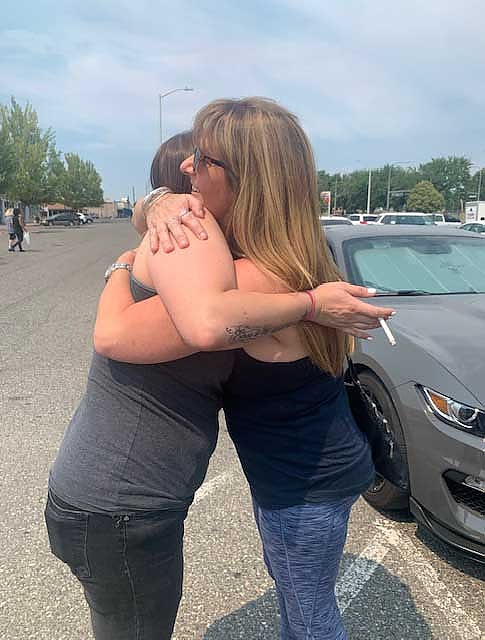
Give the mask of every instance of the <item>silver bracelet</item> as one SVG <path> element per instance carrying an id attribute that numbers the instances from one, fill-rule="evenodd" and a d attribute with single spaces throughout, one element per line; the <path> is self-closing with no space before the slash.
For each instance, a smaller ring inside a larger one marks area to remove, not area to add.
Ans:
<path id="1" fill-rule="evenodd" d="M 142 212 L 145 216 L 147 208 L 153 204 L 165 195 L 172 194 L 172 190 L 167 187 L 162 186 L 153 190 L 143 198 L 141 208 Z"/>

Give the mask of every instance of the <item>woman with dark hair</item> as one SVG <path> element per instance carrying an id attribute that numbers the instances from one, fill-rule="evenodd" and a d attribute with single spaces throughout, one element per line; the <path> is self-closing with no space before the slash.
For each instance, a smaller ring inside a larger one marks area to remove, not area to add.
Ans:
<path id="1" fill-rule="evenodd" d="M 171 190 L 181 194 L 190 192 L 190 178 L 180 171 L 180 158 L 185 159 L 188 148 L 192 149 L 192 131 L 186 131 L 172 137 L 161 145 L 154 156 L 151 166 L 150 175 L 152 187 L 154 188 L 162 186 L 171 185 Z"/>

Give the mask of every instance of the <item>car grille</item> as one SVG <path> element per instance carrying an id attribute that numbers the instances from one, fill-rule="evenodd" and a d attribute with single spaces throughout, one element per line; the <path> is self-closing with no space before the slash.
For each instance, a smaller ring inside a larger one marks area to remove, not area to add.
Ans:
<path id="1" fill-rule="evenodd" d="M 456 482 L 448 477 L 445 478 L 448 488 L 452 496 L 456 502 L 465 506 L 485 517 L 485 493 L 458 482 Z"/>

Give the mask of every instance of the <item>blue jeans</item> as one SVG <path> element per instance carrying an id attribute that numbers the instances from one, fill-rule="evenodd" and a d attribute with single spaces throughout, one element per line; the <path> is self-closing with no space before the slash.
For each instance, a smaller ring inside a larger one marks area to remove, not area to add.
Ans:
<path id="1" fill-rule="evenodd" d="M 71 506 L 49 492 L 45 512 L 46 523 L 52 552 L 68 566 L 81 583 L 90 609 L 93 630 L 96 640 L 170 640 L 182 592 L 183 562 L 182 551 L 185 511 L 126 512 L 112 515 L 106 515 L 83 511 Z"/>
<path id="2" fill-rule="evenodd" d="M 347 640 L 335 595 L 335 585 L 347 533 L 347 526 L 351 508 L 358 496 L 318 503 L 310 503 L 274 510 L 261 508 L 253 499 L 253 505 L 256 521 L 263 545 L 264 559 L 270 575 L 274 579 L 281 615 L 281 640 Z"/>

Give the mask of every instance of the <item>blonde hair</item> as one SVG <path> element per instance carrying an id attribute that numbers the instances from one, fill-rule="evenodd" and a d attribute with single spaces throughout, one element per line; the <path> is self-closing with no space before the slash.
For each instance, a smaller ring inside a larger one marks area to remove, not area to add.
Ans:
<path id="1" fill-rule="evenodd" d="M 294 115 L 273 101 L 265 98 L 247 98 L 238 100 L 216 100 L 200 110 L 196 116 L 193 130 L 195 143 L 228 166 L 227 175 L 235 196 L 231 209 L 224 221 L 226 237 L 233 254 L 247 257 L 261 268 L 277 277 L 292 291 L 300 291 L 314 287 L 321 283 L 340 280 L 341 276 L 331 257 L 320 226 L 315 162 L 308 138 Z M 352 340 L 339 330 L 310 323 L 297 325 L 300 337 L 312 361 L 323 370 L 335 376 L 342 373 L 346 354 L 351 350 Z"/>
<path id="2" fill-rule="evenodd" d="M 14 209 L 12 208 L 7 208 L 4 213 L 5 218 L 6 217 L 13 216 L 14 212 Z"/>

